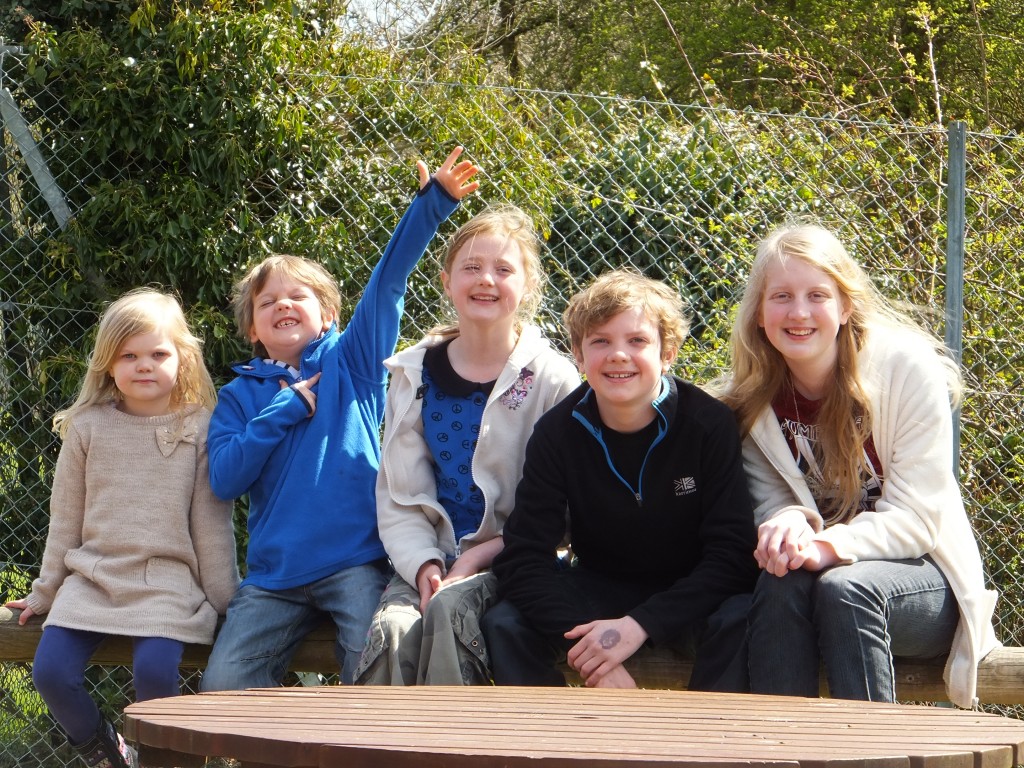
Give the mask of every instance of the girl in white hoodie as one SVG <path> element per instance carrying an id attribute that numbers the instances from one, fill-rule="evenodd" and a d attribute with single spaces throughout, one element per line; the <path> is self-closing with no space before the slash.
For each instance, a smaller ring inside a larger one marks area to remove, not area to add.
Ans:
<path id="1" fill-rule="evenodd" d="M 501 532 L 513 505 L 527 441 L 537 418 L 580 384 L 573 363 L 551 346 L 531 322 L 544 289 L 538 236 L 528 216 L 513 205 L 486 210 L 463 225 L 450 240 L 441 279 L 444 291 L 454 307 L 458 322 L 432 330 L 421 342 L 385 361 L 392 377 L 387 397 L 381 462 L 376 489 L 379 534 L 396 572 L 377 609 L 355 679 L 358 684 L 486 684 L 491 672 L 479 620 L 495 598 L 496 582 L 489 565 L 502 546 Z"/>
<path id="2" fill-rule="evenodd" d="M 997 644 L 991 622 L 996 594 L 985 589 L 981 557 L 963 504 L 953 465 L 952 406 L 958 402 L 961 388 L 958 369 L 937 340 L 886 301 L 832 233 L 818 226 L 802 224 L 779 228 L 760 244 L 732 333 L 732 375 L 723 398 L 737 413 L 759 533 L 755 557 L 762 570 L 749 617 L 751 687 L 757 693 L 818 696 L 820 663 L 824 662 L 830 693 L 837 698 L 895 701 L 893 656 L 925 658 L 949 654 L 945 677 L 950 700 L 963 707 L 975 704 L 977 662 Z"/>

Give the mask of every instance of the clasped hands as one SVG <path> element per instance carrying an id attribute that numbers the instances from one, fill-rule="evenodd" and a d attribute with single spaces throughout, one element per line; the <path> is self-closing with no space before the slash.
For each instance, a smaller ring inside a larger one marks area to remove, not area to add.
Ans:
<path id="1" fill-rule="evenodd" d="M 831 544 L 817 539 L 815 532 L 802 512 L 797 509 L 790 509 L 761 524 L 758 530 L 758 543 L 754 556 L 759 567 L 774 576 L 781 577 L 792 570 L 803 569 L 810 571 L 819 571 L 837 563 L 839 559 Z"/>

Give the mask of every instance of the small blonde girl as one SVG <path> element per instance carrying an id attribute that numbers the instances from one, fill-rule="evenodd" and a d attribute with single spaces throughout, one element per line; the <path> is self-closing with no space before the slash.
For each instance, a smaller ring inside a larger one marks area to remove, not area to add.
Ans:
<path id="1" fill-rule="evenodd" d="M 579 385 L 579 376 L 571 362 L 550 345 L 531 321 L 539 305 L 544 285 L 539 238 L 527 214 L 512 205 L 487 209 L 464 224 L 449 242 L 440 282 L 455 311 L 457 322 L 435 328 L 419 343 L 385 361 L 392 377 L 387 399 L 381 464 L 376 485 L 379 534 L 396 572 L 377 608 L 355 680 L 365 684 L 487 684 L 490 679 L 489 661 L 478 621 L 495 598 L 496 582 L 489 565 L 502 546 L 501 531 L 514 503 L 527 441 L 537 418 Z"/>
<path id="2" fill-rule="evenodd" d="M 37 689 L 70 742 L 90 768 L 125 768 L 136 765 L 134 754 L 85 690 L 84 672 L 91 655 L 107 635 L 131 636 L 133 643 L 133 675 L 137 701 L 179 694 L 178 668 L 185 643 L 212 643 L 218 615 L 224 612 L 238 582 L 230 504 L 218 500 L 209 489 L 205 434 L 216 393 L 201 356 L 200 342 L 190 331 L 176 299 L 153 289 L 137 289 L 116 300 L 103 313 L 80 392 L 74 404 L 56 415 L 53 422 L 63 441 L 53 480 L 50 523 L 40 574 L 27 597 L 6 604 L 22 610 L 21 625 L 33 615 L 45 614 L 44 630 L 33 663 L 33 678 Z"/>

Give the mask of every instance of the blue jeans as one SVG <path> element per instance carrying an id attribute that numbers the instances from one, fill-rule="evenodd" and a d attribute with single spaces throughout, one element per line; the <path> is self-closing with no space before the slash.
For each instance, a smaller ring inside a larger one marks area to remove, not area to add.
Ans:
<path id="1" fill-rule="evenodd" d="M 84 672 L 90 658 L 107 634 L 49 626 L 44 629 L 35 654 L 32 673 L 34 685 L 55 719 L 67 735 L 73 745 L 85 743 L 97 732 L 101 717 L 100 710 L 84 688 Z M 179 695 L 179 668 L 184 646 L 182 642 L 160 637 L 133 637 L 133 681 L 138 701 Z"/>
<path id="2" fill-rule="evenodd" d="M 337 629 L 335 650 L 343 684 L 352 682 L 372 617 L 391 574 L 390 567 L 383 560 L 345 569 L 308 585 L 282 590 L 268 590 L 252 585 L 244 585 L 232 599 L 228 607 L 225 622 L 218 634 L 201 682 L 201 691 L 238 690 L 255 687 L 273 687 L 281 684 L 295 650 L 303 639 L 321 622 L 324 613 L 330 615 Z"/>
<path id="3" fill-rule="evenodd" d="M 823 660 L 830 693 L 835 698 L 895 702 L 895 676 L 892 657 L 932 658 L 948 652 L 960 617 L 957 603 L 946 578 L 929 557 L 910 560 L 888 561 L 863 561 L 815 572 L 795 570 L 780 578 L 763 572 L 758 580 L 748 620 L 750 682 L 752 692 L 815 697 L 819 696 L 819 667 Z"/>

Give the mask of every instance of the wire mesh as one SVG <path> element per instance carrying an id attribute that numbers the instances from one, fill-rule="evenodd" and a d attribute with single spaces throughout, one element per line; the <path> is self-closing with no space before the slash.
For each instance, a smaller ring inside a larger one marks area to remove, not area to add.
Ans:
<path id="1" fill-rule="evenodd" d="M 458 221 L 487 203 L 514 202 L 532 213 L 545 237 L 549 285 L 539 321 L 553 338 L 562 340 L 558 319 L 567 297 L 593 275 L 626 264 L 675 285 L 687 299 L 696 322 L 678 362 L 679 373 L 703 384 L 723 371 L 730 318 L 758 239 L 784 219 L 807 216 L 833 227 L 889 294 L 925 309 L 927 321 L 941 334 L 945 285 L 947 138 L 941 128 L 765 114 L 586 95 L 442 82 L 289 74 L 283 86 L 299 101 L 304 140 L 299 147 L 277 147 L 286 161 L 224 183 L 209 221 L 186 220 L 180 211 L 159 210 L 161 193 L 172 187 L 208 194 L 194 170 L 144 155 L 100 156 L 87 136 L 96 130 L 72 112 L 64 95 L 26 76 L 17 55 L 2 53 L 0 165 L 0 518 L 0 588 L 7 599 L 23 596 L 39 565 L 47 529 L 49 484 L 59 446 L 49 421 L 74 395 L 101 302 L 136 284 L 169 284 L 184 295 L 216 373 L 242 349 L 231 336 L 226 287 L 251 260 L 271 251 L 290 250 L 320 259 L 338 276 L 348 303 L 354 301 L 416 184 L 412 160 L 422 156 L 435 165 L 457 141 L 484 170 L 484 189 L 457 216 Z M 969 134 L 963 364 L 967 390 L 962 412 L 961 463 L 963 486 L 991 580 L 1002 592 L 997 631 L 1006 644 L 1024 642 L 1021 505 L 1023 467 L 1021 408 L 1024 302 L 1020 288 L 1024 146 L 1016 136 Z M 64 766 L 74 761 L 31 687 L 28 664 L 0 665 L 0 766 Z M 424 259 L 409 284 L 402 344 L 415 340 L 444 313 L 436 257 Z M 128 669 L 89 668 L 90 687 L 114 718 L 132 698 Z M 182 249 L 218 261 L 205 276 L 181 265 Z M 120 235 L 140 225 L 179 234 L 157 242 Z"/>

